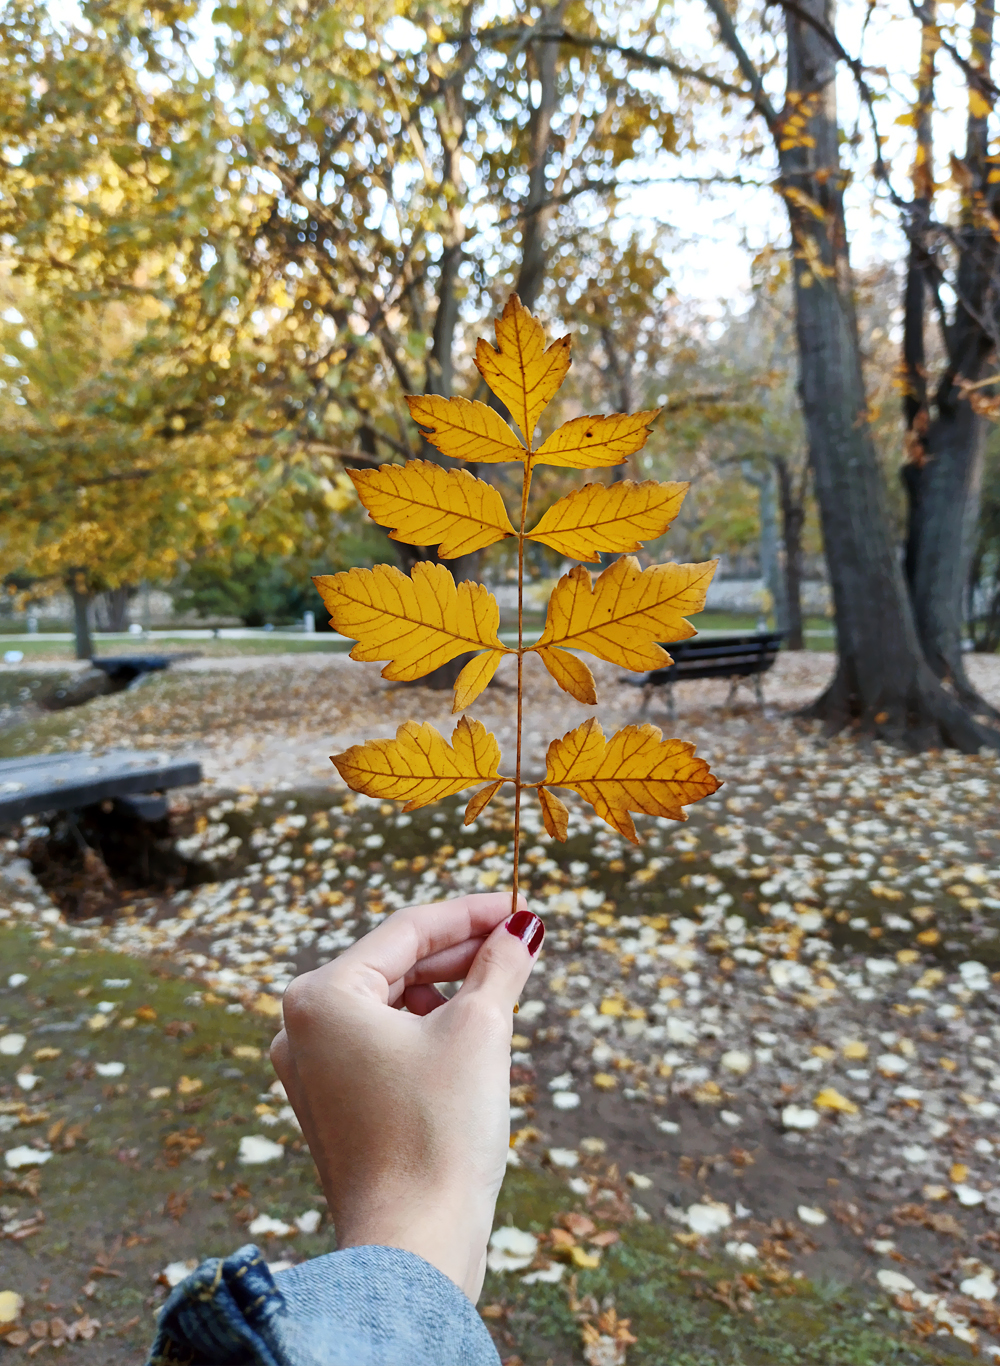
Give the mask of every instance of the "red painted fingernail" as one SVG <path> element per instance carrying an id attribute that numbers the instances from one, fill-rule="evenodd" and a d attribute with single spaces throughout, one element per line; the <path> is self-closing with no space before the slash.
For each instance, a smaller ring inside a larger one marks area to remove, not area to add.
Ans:
<path id="1" fill-rule="evenodd" d="M 513 914 L 506 923 L 506 930 L 524 943 L 532 957 L 540 950 L 545 934 L 545 926 L 538 916 L 525 910 L 519 910 Z"/>

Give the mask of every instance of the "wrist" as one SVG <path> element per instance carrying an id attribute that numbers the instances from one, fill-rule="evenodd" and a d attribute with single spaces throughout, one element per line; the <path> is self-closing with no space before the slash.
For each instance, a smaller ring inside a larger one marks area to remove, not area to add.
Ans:
<path id="1" fill-rule="evenodd" d="M 387 1209 L 367 1208 L 362 1216 L 336 1222 L 338 1249 L 356 1246 L 388 1246 L 411 1252 L 427 1261 L 451 1280 L 475 1303 L 481 1290 L 485 1269 L 485 1256 L 493 1219 L 493 1208 L 472 1213 L 469 1201 L 427 1199 L 408 1205 L 396 1200 Z"/>

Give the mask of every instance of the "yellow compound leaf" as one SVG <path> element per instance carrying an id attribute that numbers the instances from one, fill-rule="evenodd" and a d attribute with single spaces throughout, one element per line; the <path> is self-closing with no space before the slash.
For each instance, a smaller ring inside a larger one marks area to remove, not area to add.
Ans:
<path id="1" fill-rule="evenodd" d="M 663 483 L 651 480 L 638 483 L 626 480 L 609 485 L 589 484 L 554 503 L 528 535 L 528 539 L 545 544 L 562 555 L 585 561 L 596 561 L 602 553 L 626 553 L 639 550 L 643 540 L 651 540 L 663 534 L 677 515 L 690 484 L 684 482 Z"/>
<path id="2" fill-rule="evenodd" d="M 552 677 L 562 689 L 584 704 L 595 705 L 597 701 L 596 685 L 591 671 L 585 662 L 569 652 L 551 647 L 541 647 L 536 650 Z"/>
<path id="3" fill-rule="evenodd" d="M 680 641 L 697 633 L 684 616 L 701 611 L 717 562 L 655 565 L 643 571 L 634 557 L 624 555 L 593 581 L 589 571 L 578 565 L 558 581 L 549 601 L 545 629 L 534 647 L 546 659 L 541 647 L 554 646 L 581 649 L 607 661 L 637 671 L 654 669 L 670 663 L 670 657 L 657 641 Z"/>
<path id="4" fill-rule="evenodd" d="M 417 809 L 469 787 L 497 777 L 500 751 L 496 737 L 479 722 L 462 717 L 456 725 L 450 745 L 438 731 L 428 723 L 406 721 L 397 729 L 396 738 L 372 740 L 330 758 L 351 790 L 373 797 L 406 802 L 405 811 Z"/>
<path id="5" fill-rule="evenodd" d="M 532 457 L 533 463 L 580 469 L 607 467 L 621 464 L 644 445 L 650 432 L 650 424 L 661 410 L 657 409 L 629 415 L 585 416 L 573 419 L 554 431 Z"/>
<path id="6" fill-rule="evenodd" d="M 479 402 L 459 398 L 447 399 L 434 395 L 405 397 L 413 419 L 424 431 L 427 440 L 445 455 L 458 460 L 491 463 L 521 460 L 525 457 L 525 450 L 510 427 L 494 410 Z"/>
<path id="7" fill-rule="evenodd" d="M 464 666 L 454 685 L 454 695 L 453 714 L 462 711 L 475 700 L 492 679 L 501 660 L 507 652 L 502 649 L 478 655 Z"/>
<path id="8" fill-rule="evenodd" d="M 564 843 L 567 838 L 569 811 L 560 798 L 541 785 L 537 790 L 545 829 L 549 836 Z"/>
<path id="9" fill-rule="evenodd" d="M 482 813 L 504 782 L 500 779 L 483 788 L 469 799 L 464 816 L 464 825 L 470 825 Z"/>
<path id="10" fill-rule="evenodd" d="M 679 820 L 686 820 L 682 807 L 716 791 L 720 785 L 704 760 L 694 757 L 694 745 L 677 739 L 663 740 L 660 729 L 650 724 L 627 726 L 607 740 L 598 721 L 594 717 L 549 745 L 545 784 L 571 788 L 594 807 L 596 814 L 632 843 L 639 843 L 630 811 Z"/>
<path id="11" fill-rule="evenodd" d="M 413 681 L 463 653 L 485 649 L 507 653 L 498 638 L 499 608 L 495 598 L 483 585 L 464 581 L 457 585 L 450 571 L 440 564 L 417 563 L 410 578 L 392 565 L 378 565 L 372 570 L 357 568 L 331 576 L 318 576 L 313 579 L 330 614 L 330 624 L 337 632 L 357 640 L 350 658 L 363 661 L 390 660 L 381 676 L 391 680 Z"/>
<path id="12" fill-rule="evenodd" d="M 570 339 L 568 335 L 556 340 L 546 349 L 543 329 L 515 294 L 511 294 L 505 306 L 501 318 L 495 322 L 497 349 L 481 338 L 477 343 L 475 363 L 492 392 L 504 403 L 529 445 L 540 416 L 564 380 L 570 365 Z"/>
<path id="13" fill-rule="evenodd" d="M 446 559 L 474 552 L 515 534 L 498 490 L 464 470 L 445 469 L 430 461 L 412 460 L 401 466 L 385 465 L 378 469 L 348 471 L 364 507 L 376 523 L 391 528 L 390 537 L 413 546 L 437 545 L 440 558 Z"/>

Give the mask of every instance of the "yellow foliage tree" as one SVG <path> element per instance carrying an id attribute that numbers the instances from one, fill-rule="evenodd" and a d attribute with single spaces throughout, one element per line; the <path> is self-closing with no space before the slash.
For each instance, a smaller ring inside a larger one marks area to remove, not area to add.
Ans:
<path id="1" fill-rule="evenodd" d="M 466 807 L 466 825 L 479 816 L 503 784 L 515 789 L 513 904 L 517 898 L 521 793 L 535 789 L 548 835 L 565 841 L 569 812 L 552 788 L 573 790 L 619 833 L 638 844 L 632 812 L 684 820 L 684 806 L 714 792 L 720 784 L 689 742 L 667 738 L 651 724 L 627 726 L 607 740 L 595 717 L 549 744 L 544 779 L 522 781 L 523 659 L 535 651 L 559 686 L 586 705 L 597 703 L 595 680 L 579 651 L 638 671 L 671 663 L 659 640 L 681 640 L 696 633 L 684 615 L 700 612 L 716 563 L 655 565 L 643 571 L 634 557 L 626 552 L 594 580 L 582 563 L 560 578 L 550 597 L 544 631 L 527 646 L 523 634 L 524 545 L 537 540 L 576 560 L 595 561 L 602 552 L 635 551 L 643 538 L 663 535 L 681 505 L 687 485 L 651 481 L 588 485 L 555 502 L 529 531 L 526 520 L 533 469 L 543 463 L 582 469 L 616 466 L 643 446 L 656 412 L 577 417 L 534 448 L 538 420 L 563 382 L 570 364 L 570 338 L 565 336 L 546 347 L 542 326 L 512 293 L 496 325 L 497 347 L 479 340 L 475 364 L 519 431 L 483 404 L 428 394 L 408 400 L 413 416 L 443 455 L 470 462 L 520 461 L 524 475 L 516 530 L 496 489 L 461 469 L 443 469 L 422 461 L 352 475 L 362 502 L 373 519 L 413 545 L 438 545 L 441 559 L 516 536 L 518 545 L 518 642 L 516 651 L 500 642 L 498 601 L 483 585 L 456 581 L 442 564 L 417 563 L 411 576 L 385 565 L 315 578 L 334 629 L 356 640 L 352 659 L 387 661 L 383 677 L 414 681 L 461 654 L 475 652 L 455 683 L 454 712 L 462 711 L 476 699 L 507 655 L 517 663 L 517 724 L 514 775 L 500 774 L 500 746 L 480 722 L 462 716 L 449 743 L 431 724 L 406 721 L 393 739 L 370 740 L 331 758 L 348 786 L 369 796 L 405 801 L 410 811 L 473 786 L 478 788 Z"/>

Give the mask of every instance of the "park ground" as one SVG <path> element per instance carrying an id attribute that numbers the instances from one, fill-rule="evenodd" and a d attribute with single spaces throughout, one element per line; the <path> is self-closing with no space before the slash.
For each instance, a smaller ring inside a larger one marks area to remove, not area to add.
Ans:
<path id="1" fill-rule="evenodd" d="M 783 655 L 768 681 L 763 716 L 746 693 L 727 709 L 725 684 L 682 685 L 672 732 L 696 743 L 725 785 L 681 823 L 642 821 L 637 850 L 575 806 L 566 846 L 552 844 L 529 808 L 523 880 L 549 934 L 514 1025 L 511 1157 L 480 1308 L 505 1362 L 536 1366 L 619 1361 L 634 1366 L 927 1363 L 998 1354 L 1000 1035 L 994 974 L 1000 975 L 1000 769 L 995 756 L 909 755 L 825 737 L 792 715 L 830 676 L 832 655 Z M 273 1265 L 298 1261 L 335 1245 L 310 1159 L 266 1059 L 284 988 L 295 972 L 329 959 L 399 905 L 509 885 L 512 810 L 498 801 L 468 829 L 456 801 L 412 814 L 348 794 L 325 757 L 415 716 L 451 733 L 447 695 L 385 685 L 375 669 L 330 654 L 187 659 L 129 691 L 54 713 L 33 700 L 49 673 L 21 666 L 0 670 L 0 753 L 132 746 L 194 754 L 204 764 L 205 784 L 173 794 L 170 834 L 142 854 L 98 824 L 106 865 L 74 853 L 57 825 L 34 819 L 7 833 L 0 864 L 0 1307 L 23 1301 L 0 1335 L 0 1358 L 65 1353 L 82 1363 L 139 1366 L 169 1286 L 195 1261 L 255 1240 Z M 587 713 L 529 671 L 528 747 L 533 756 Z M 597 671 L 604 730 L 635 720 L 641 696 L 608 667 Z M 473 710 L 510 748 L 514 697 L 502 677 Z M 1000 660 L 972 659 L 978 686 L 1000 704 Z"/>

